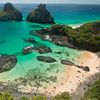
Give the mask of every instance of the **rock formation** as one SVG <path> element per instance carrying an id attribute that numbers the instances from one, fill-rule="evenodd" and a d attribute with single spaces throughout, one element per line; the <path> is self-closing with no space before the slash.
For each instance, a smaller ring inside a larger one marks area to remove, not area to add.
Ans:
<path id="1" fill-rule="evenodd" d="M 53 63 L 57 61 L 53 58 L 44 56 L 39 56 L 38 55 L 37 60 L 48 63 Z"/>
<path id="2" fill-rule="evenodd" d="M 44 24 L 48 23 L 46 24 L 54 24 L 55 22 L 54 23 L 54 19 L 51 15 L 49 11 L 48 13 L 48 9 L 47 11 L 46 6 L 45 4 L 40 4 L 37 9 L 36 9 L 28 14 L 27 19 L 26 20 L 30 22 L 34 22 Z"/>
<path id="3" fill-rule="evenodd" d="M 22 21 L 22 16 L 21 12 L 14 7 L 11 3 L 6 3 L 3 8 L 0 12 L 0 21 Z"/>
<path id="4" fill-rule="evenodd" d="M 38 52 L 40 54 L 51 53 L 52 51 L 53 50 L 49 47 L 45 46 L 37 46 L 39 47 L 35 46 L 34 47 L 32 46 L 27 46 L 29 47 L 24 47 L 22 51 L 24 55 L 34 52 Z"/>
<path id="5" fill-rule="evenodd" d="M 3 72 L 11 70 L 16 64 L 17 62 L 17 58 L 15 56 L 11 55 L 0 55 L 0 73 Z"/>

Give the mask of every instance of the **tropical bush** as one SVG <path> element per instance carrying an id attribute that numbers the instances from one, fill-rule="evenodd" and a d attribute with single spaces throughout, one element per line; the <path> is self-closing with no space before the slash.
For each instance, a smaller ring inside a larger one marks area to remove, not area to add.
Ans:
<path id="1" fill-rule="evenodd" d="M 91 88 L 87 91 L 82 99 L 83 100 L 100 100 L 100 80 L 98 81 L 96 81 L 91 87 Z"/>
<path id="2" fill-rule="evenodd" d="M 0 93 L 0 100 L 15 100 L 13 96 L 11 94 L 7 93 Z"/>
<path id="3" fill-rule="evenodd" d="M 98 22 L 94 22 L 85 24 L 78 28 L 71 30 L 69 30 L 67 35 L 68 35 L 69 42 L 73 43 L 75 45 L 84 49 L 90 50 L 91 51 L 95 51 L 93 52 L 98 51 L 100 51 L 100 21 L 96 21 Z"/>
<path id="4" fill-rule="evenodd" d="M 70 97 L 69 93 L 65 92 L 63 94 L 62 92 L 60 96 L 59 94 L 52 98 L 52 100 L 72 100 L 71 95 Z"/>

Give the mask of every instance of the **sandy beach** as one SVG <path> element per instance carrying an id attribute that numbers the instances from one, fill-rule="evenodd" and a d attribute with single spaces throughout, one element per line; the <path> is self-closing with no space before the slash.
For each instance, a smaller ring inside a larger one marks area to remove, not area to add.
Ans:
<path id="1" fill-rule="evenodd" d="M 84 95 L 84 94 L 88 88 L 92 83 L 100 78 L 98 74 L 99 72 L 100 74 L 100 58 L 94 53 L 93 53 L 86 51 L 82 51 L 82 55 L 76 60 L 78 60 L 77 65 L 84 66 L 88 66 L 90 70 L 91 71 L 87 72 L 81 69 L 76 67 L 77 66 L 65 66 L 64 72 L 61 74 L 57 76 L 57 81 L 56 83 L 46 84 L 38 88 L 39 89 L 29 86 L 31 85 L 24 86 L 20 86 L 20 91 L 26 93 L 32 93 L 32 90 L 35 90 L 33 91 L 41 94 L 46 94 L 47 96 L 51 95 L 49 96 L 56 96 L 54 95 L 59 94 L 63 92 L 68 92 L 72 95 L 73 99 L 74 100 L 80 100 L 80 97 Z M 78 95 L 78 99 L 77 97 Z"/>

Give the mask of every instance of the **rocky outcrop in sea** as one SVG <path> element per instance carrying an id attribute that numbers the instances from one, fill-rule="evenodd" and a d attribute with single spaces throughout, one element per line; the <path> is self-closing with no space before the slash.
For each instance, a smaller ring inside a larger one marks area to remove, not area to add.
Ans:
<path id="1" fill-rule="evenodd" d="M 45 46 L 33 46 L 35 47 L 31 46 L 26 46 L 28 47 L 24 47 L 22 51 L 22 52 L 24 55 L 34 52 L 38 52 L 40 54 L 51 53 L 52 51 L 53 50 L 49 47 Z"/>
<path id="2" fill-rule="evenodd" d="M 40 61 L 48 63 L 53 63 L 57 61 L 54 59 L 55 58 L 43 56 L 39 56 L 38 55 L 37 60 Z"/>
<path id="3" fill-rule="evenodd" d="M 17 58 L 13 55 L 0 55 L 0 73 L 11 70 L 17 63 Z"/>
<path id="4" fill-rule="evenodd" d="M 28 15 L 26 20 L 30 22 L 34 22 L 44 24 L 54 24 L 55 22 L 54 23 L 54 18 L 52 17 L 50 13 L 47 9 L 45 4 L 40 4 L 37 9 L 36 9 L 28 14 Z"/>
<path id="5" fill-rule="evenodd" d="M 3 8 L 0 12 L 0 21 L 22 21 L 22 13 L 18 10 L 10 3 L 6 3 Z"/>

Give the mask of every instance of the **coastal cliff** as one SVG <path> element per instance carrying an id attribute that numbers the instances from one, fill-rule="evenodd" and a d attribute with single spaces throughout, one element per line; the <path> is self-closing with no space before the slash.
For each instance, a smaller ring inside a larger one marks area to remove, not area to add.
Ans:
<path id="1" fill-rule="evenodd" d="M 27 19 L 26 20 L 30 22 L 34 22 L 44 24 L 54 24 L 55 22 L 54 23 L 54 19 L 51 15 L 49 11 L 48 13 L 48 9 L 47 11 L 46 6 L 45 4 L 40 4 L 37 9 L 36 9 L 28 14 Z"/>
<path id="2" fill-rule="evenodd" d="M 0 21 L 22 21 L 22 13 L 18 10 L 10 3 L 6 3 L 3 8 L 0 12 Z"/>

